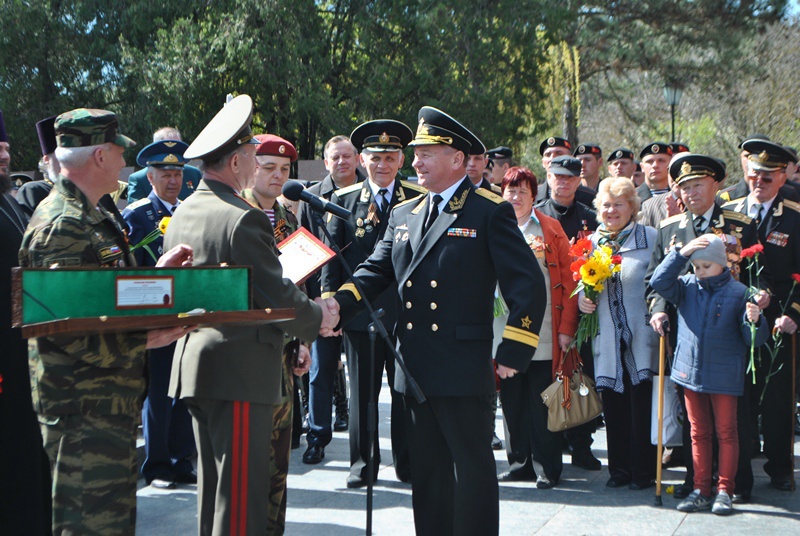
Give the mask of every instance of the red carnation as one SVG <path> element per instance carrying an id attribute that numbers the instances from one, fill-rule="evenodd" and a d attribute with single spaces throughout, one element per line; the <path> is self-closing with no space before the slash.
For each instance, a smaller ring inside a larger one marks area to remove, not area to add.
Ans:
<path id="1" fill-rule="evenodd" d="M 794 282 L 800 284 L 800 274 L 796 273 L 791 276 Z"/>
<path id="2" fill-rule="evenodd" d="M 764 249 L 763 245 L 759 243 L 757 243 L 750 248 L 753 249 L 753 250 L 755 254 L 759 254 L 763 253 Z"/>
<path id="3" fill-rule="evenodd" d="M 748 247 L 750 248 L 745 248 L 741 250 L 740 255 L 741 258 L 750 258 L 754 256 L 755 252 L 753 247 Z"/>
<path id="4" fill-rule="evenodd" d="M 611 258 L 612 263 L 616 265 L 620 265 L 622 262 L 622 257 L 619 255 L 613 255 Z"/>

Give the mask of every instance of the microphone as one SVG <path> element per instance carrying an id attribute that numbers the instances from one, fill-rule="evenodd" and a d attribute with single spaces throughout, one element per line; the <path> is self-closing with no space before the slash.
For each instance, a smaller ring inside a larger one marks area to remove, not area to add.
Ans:
<path id="1" fill-rule="evenodd" d="M 293 180 L 288 180 L 282 188 L 282 194 L 288 199 L 294 201 L 304 201 L 314 210 L 321 213 L 329 213 L 337 217 L 345 220 L 349 219 L 352 215 L 350 211 L 340 206 L 314 194 L 307 190 L 299 181 Z"/>

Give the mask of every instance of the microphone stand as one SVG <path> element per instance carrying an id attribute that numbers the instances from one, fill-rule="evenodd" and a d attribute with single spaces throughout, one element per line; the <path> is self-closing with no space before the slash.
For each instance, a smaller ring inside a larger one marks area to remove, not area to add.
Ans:
<path id="1" fill-rule="evenodd" d="M 419 404 L 425 403 L 426 399 L 419 386 L 410 374 L 403 359 L 396 349 L 380 317 L 386 313 L 381 309 L 376 311 L 365 294 L 362 284 L 354 275 L 353 270 L 346 261 L 339 246 L 334 241 L 325 223 L 321 212 L 310 203 L 308 207 L 313 210 L 315 221 L 323 231 L 329 244 L 336 254 L 345 271 L 359 293 L 372 321 L 368 328 L 370 340 L 370 384 L 367 431 L 368 435 L 368 451 L 367 464 L 368 470 L 366 535 L 372 535 L 373 478 L 374 467 L 373 444 L 377 429 L 377 408 L 374 399 L 374 383 L 373 379 L 375 374 L 375 342 L 379 333 L 405 376 L 407 388 Z"/>

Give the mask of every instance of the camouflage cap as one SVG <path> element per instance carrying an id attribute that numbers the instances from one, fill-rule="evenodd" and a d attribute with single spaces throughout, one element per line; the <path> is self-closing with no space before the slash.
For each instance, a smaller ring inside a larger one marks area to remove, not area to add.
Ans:
<path id="1" fill-rule="evenodd" d="M 136 142 L 118 132 L 118 122 L 115 114 L 107 110 L 79 108 L 62 114 L 57 117 L 54 125 L 58 147 L 71 148 L 99 145 L 105 143 L 113 143 L 125 148 L 136 146 Z"/>

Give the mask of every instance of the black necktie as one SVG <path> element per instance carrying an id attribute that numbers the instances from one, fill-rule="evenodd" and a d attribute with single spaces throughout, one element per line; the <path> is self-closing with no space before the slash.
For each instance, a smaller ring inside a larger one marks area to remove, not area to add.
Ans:
<path id="1" fill-rule="evenodd" d="M 378 193 L 379 207 L 381 214 L 385 215 L 388 211 L 389 202 L 386 196 L 388 193 L 388 189 L 384 188 L 381 188 Z"/>
<path id="2" fill-rule="evenodd" d="M 424 226 L 423 233 L 424 234 L 428 231 L 435 221 L 439 215 L 439 205 L 443 199 L 440 195 L 436 194 L 433 197 L 431 210 L 427 219 Z"/>
<path id="3" fill-rule="evenodd" d="M 697 236 L 699 236 L 703 234 L 703 229 L 705 220 L 704 216 L 700 216 L 696 218 L 695 217 L 693 224 Z"/>

